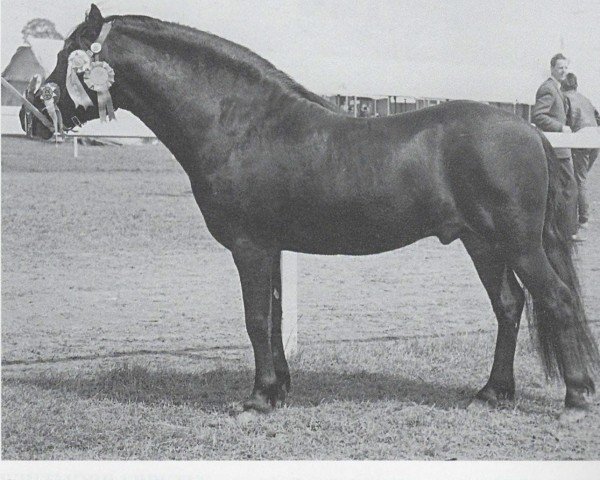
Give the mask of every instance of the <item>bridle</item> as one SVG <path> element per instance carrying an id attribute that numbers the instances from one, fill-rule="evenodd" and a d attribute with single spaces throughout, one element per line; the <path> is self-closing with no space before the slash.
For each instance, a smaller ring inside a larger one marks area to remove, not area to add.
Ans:
<path id="1" fill-rule="evenodd" d="M 100 121 L 106 121 L 106 116 L 110 120 L 116 119 L 111 95 L 109 90 L 114 82 L 114 71 L 107 62 L 101 60 L 100 56 L 103 45 L 112 27 L 112 21 L 103 24 L 102 28 L 98 37 L 87 50 L 80 49 L 72 51 L 69 55 L 65 82 L 67 93 L 76 107 L 82 106 L 86 109 L 95 105 L 87 93 L 78 75 L 83 74 L 83 82 L 90 89 L 97 93 L 97 104 Z M 42 85 L 38 90 L 39 95 L 45 106 L 41 112 L 47 112 L 53 122 L 54 134 L 65 133 L 83 125 L 77 115 L 71 118 L 72 127 L 65 128 L 62 119 L 62 115 L 58 107 L 61 93 L 60 88 L 56 83 L 50 82 Z"/>

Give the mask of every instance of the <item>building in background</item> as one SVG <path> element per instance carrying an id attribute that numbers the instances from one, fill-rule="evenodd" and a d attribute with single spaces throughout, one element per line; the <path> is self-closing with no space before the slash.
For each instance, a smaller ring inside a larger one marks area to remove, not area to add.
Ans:
<path id="1" fill-rule="evenodd" d="M 324 97 L 340 109 L 352 116 L 361 117 L 380 117 L 413 111 L 437 105 L 452 100 L 447 98 L 425 97 L 417 97 L 402 95 L 373 96 L 369 95 L 339 95 L 325 95 Z M 515 114 L 528 121 L 531 119 L 531 105 L 523 103 L 517 103 L 490 101 L 482 101 L 487 104 Z"/>

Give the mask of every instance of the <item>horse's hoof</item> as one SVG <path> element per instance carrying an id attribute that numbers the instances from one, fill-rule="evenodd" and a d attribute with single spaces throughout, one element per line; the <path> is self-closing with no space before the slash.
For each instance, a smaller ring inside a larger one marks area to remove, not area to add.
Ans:
<path id="1" fill-rule="evenodd" d="M 252 424 L 258 419 L 261 414 L 254 410 L 247 410 L 237 415 L 236 419 L 238 424 L 242 426 L 246 426 Z"/>
<path id="2" fill-rule="evenodd" d="M 584 418 L 587 414 L 589 410 L 582 408 L 565 408 L 560 414 L 558 418 L 560 425 L 570 425 L 578 422 Z"/>
<path id="3" fill-rule="evenodd" d="M 478 398 L 474 398 L 466 407 L 467 411 L 474 412 L 492 411 L 496 406 L 492 404 L 488 401 Z"/>
<path id="4" fill-rule="evenodd" d="M 253 395 L 243 402 L 243 407 L 244 411 L 254 411 L 260 413 L 269 413 L 274 409 L 275 405 L 275 400 L 270 401 L 260 395 Z"/>
<path id="5" fill-rule="evenodd" d="M 279 386 L 275 405 L 276 403 L 276 407 L 282 407 L 286 405 L 287 390 L 285 386 L 286 385 Z"/>

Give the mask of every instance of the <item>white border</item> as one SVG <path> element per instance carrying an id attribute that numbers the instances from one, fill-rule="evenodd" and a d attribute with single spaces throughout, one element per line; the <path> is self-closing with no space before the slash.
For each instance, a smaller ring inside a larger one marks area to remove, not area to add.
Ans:
<path id="1" fill-rule="evenodd" d="M 268 480 L 273 479 L 301 479 L 305 478 L 335 480 L 375 479 L 429 480 L 435 479 L 452 480 L 481 480 L 528 479 L 561 480 L 565 479 L 596 480 L 600 471 L 600 461 L 572 462 L 407 462 L 382 461 L 354 462 L 346 461 L 298 462 L 253 461 L 243 462 L 115 462 L 42 462 L 1 462 L 2 479 L 11 480 L 41 479 L 66 480 L 108 479 L 113 480 L 197 479 L 207 480 L 218 479 Z"/>

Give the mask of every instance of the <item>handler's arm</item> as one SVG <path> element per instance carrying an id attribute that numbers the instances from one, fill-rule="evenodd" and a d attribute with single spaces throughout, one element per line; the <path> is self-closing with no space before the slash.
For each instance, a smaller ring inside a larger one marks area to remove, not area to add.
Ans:
<path id="1" fill-rule="evenodd" d="M 536 102 L 532 110 L 532 120 L 535 125 L 543 131 L 552 132 L 561 132 L 563 128 L 563 124 L 549 115 L 551 107 L 555 100 L 554 96 L 550 91 L 541 89 L 536 93 Z"/>

